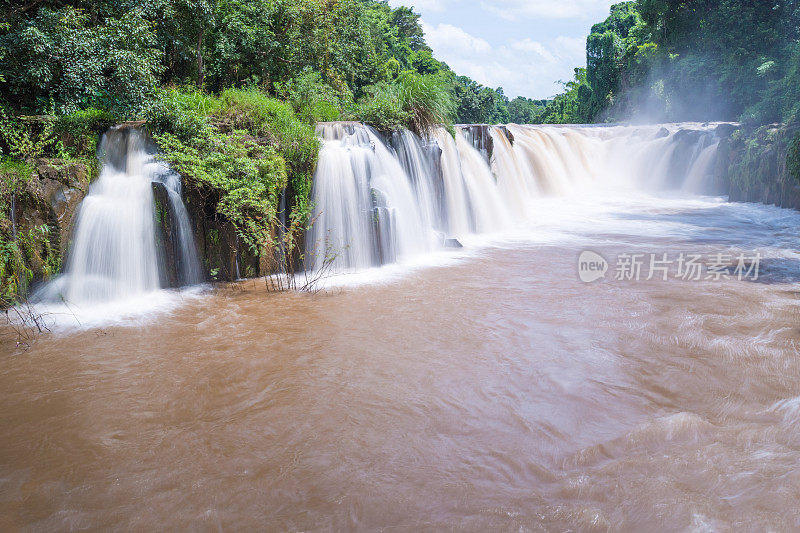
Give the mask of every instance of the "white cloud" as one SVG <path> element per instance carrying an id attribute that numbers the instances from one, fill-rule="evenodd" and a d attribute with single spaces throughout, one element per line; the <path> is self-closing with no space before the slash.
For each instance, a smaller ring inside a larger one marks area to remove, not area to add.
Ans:
<path id="1" fill-rule="evenodd" d="M 585 63 L 586 53 L 586 38 L 582 37 L 574 37 L 558 36 L 554 41 L 559 57 L 565 60 L 570 61 L 577 66 Z"/>
<path id="2" fill-rule="evenodd" d="M 389 4 L 394 8 L 402 5 L 414 8 L 416 12 L 422 13 L 439 12 L 454 8 L 475 10 L 478 4 L 484 10 L 491 12 L 507 20 L 516 20 L 520 18 L 539 18 L 558 19 L 595 17 L 599 14 L 607 13 L 611 5 L 622 0 L 389 0 Z"/>
<path id="3" fill-rule="evenodd" d="M 396 8 L 400 6 L 404 6 L 413 7 L 414 11 L 418 13 L 423 12 L 443 12 L 449 3 L 449 0 L 390 0 L 389 3 L 392 8 Z"/>
<path id="4" fill-rule="evenodd" d="M 521 18 L 541 18 L 560 19 L 594 17 L 599 13 L 607 13 L 609 7 L 616 1 L 610 0 L 483 0 L 482 7 L 507 20 L 517 20 Z"/>
<path id="5" fill-rule="evenodd" d="M 457 73 L 467 75 L 485 86 L 494 87 L 502 86 L 508 96 L 548 97 L 563 91 L 558 81 L 572 79 L 574 67 L 585 66 L 585 38 L 593 24 L 607 18 L 611 4 L 622 0 L 389 0 L 393 8 L 401 5 L 412 6 L 425 17 L 422 23 L 426 38 L 436 58 L 445 62 Z"/>
<path id="6" fill-rule="evenodd" d="M 539 55 L 543 59 L 551 63 L 557 62 L 556 57 L 540 43 L 529 38 L 526 38 L 520 41 L 517 41 L 511 44 L 511 48 L 522 53 Z"/>
<path id="7" fill-rule="evenodd" d="M 422 20 L 422 26 L 425 33 L 427 44 L 435 51 L 448 54 L 457 53 L 457 54 L 476 53 L 478 54 L 490 52 L 492 47 L 486 40 L 472 36 L 460 28 L 454 26 L 449 24 L 440 24 L 434 27 L 428 25 Z"/>
<path id="8" fill-rule="evenodd" d="M 574 67 L 583 64 L 582 42 L 577 38 L 559 37 L 545 43 L 526 38 L 494 47 L 487 41 L 450 24 L 430 25 L 422 21 L 427 41 L 437 58 L 447 63 L 456 73 L 465 75 L 486 86 L 494 88 L 503 87 L 506 94 L 510 97 L 521 95 L 531 97 L 552 96 L 561 90 L 555 81 L 571 79 Z"/>

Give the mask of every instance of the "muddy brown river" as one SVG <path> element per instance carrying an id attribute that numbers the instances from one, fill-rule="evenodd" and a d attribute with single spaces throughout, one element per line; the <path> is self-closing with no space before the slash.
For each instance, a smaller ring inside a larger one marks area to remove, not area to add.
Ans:
<path id="1" fill-rule="evenodd" d="M 775 208 L 721 202 L 717 199 L 611 202 L 590 213 L 577 207 L 571 217 L 567 201 L 542 207 L 561 214 L 560 223 L 534 222 L 525 235 L 477 243 L 434 264 L 360 282 L 332 283 L 316 294 L 266 292 L 263 279 L 211 288 L 199 296 L 174 295 L 176 304 L 140 320 L 57 328 L 22 351 L 6 341 L 0 351 L 0 530 L 90 530 L 451 531 L 792 531 L 800 528 L 800 345 L 797 242 L 800 214 Z M 759 279 L 681 279 L 673 264 L 667 278 L 633 279 L 615 279 L 616 257 L 634 253 L 677 256 L 697 252 L 705 257 L 721 253 L 762 253 Z M 591 249 L 611 263 L 605 277 L 587 284 L 578 278 L 578 254 Z"/>

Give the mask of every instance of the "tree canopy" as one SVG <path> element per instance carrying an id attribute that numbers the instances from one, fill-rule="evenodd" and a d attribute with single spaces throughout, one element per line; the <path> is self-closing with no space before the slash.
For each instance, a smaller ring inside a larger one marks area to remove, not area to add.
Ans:
<path id="1" fill-rule="evenodd" d="M 394 83 L 405 70 L 446 80 L 443 86 L 455 102 L 452 119 L 465 122 L 501 122 L 511 119 L 503 90 L 493 90 L 452 72 L 447 65 L 437 60 L 426 43 L 418 14 L 408 7 L 391 8 L 386 0 L 150 0 L 136 1 L 34 0 L 24 6 L 9 0 L 1 0 L 0 9 L 5 23 L 0 26 L 0 101 L 16 112 L 31 114 L 65 114 L 88 108 L 105 109 L 125 118 L 141 118 L 162 86 L 193 87 L 217 94 L 227 88 L 257 88 L 271 95 L 285 96 L 287 88 L 296 87 L 313 72 L 316 87 L 328 101 L 340 108 L 374 94 L 377 86 Z M 518 118 L 533 117 L 524 98 L 515 105 Z"/>
<path id="2" fill-rule="evenodd" d="M 587 67 L 566 87 L 567 91 L 555 99 L 552 105 L 562 106 L 572 114 L 562 118 L 568 122 L 586 122 L 642 118 L 653 120 L 740 120 L 753 123 L 763 123 L 794 119 L 798 116 L 800 71 L 800 3 L 795 0 L 776 0 L 772 2 L 745 2 L 730 0 L 639 0 L 612 5 L 607 20 L 593 26 L 586 43 Z M 559 115 L 558 109 L 545 115 Z"/>

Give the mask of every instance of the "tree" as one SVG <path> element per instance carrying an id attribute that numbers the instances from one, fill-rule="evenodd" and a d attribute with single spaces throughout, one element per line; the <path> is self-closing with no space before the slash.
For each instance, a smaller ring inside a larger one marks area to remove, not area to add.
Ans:
<path id="1" fill-rule="evenodd" d="M 425 42 L 424 33 L 419 23 L 420 15 L 413 12 L 411 8 L 400 6 L 391 13 L 390 23 L 395 27 L 401 40 L 407 41 L 411 50 L 416 52 L 423 51 L 431 51 Z"/>

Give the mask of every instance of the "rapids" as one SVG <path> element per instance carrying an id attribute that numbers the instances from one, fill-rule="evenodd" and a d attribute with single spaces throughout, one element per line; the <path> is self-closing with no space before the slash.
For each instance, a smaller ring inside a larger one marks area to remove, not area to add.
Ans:
<path id="1" fill-rule="evenodd" d="M 319 270 L 332 258 L 334 271 L 351 271 L 406 260 L 439 249 L 447 239 L 461 240 L 475 234 L 493 234 L 520 227 L 535 214 L 528 203 L 544 196 L 563 196 L 583 191 L 636 190 L 660 191 L 673 190 L 696 193 L 716 192 L 712 177 L 717 155 L 717 124 L 704 125 L 694 124 L 655 126 L 570 127 L 546 126 L 461 126 L 452 135 L 440 127 L 426 141 L 405 130 L 385 139 L 370 127 L 355 123 L 320 124 L 318 131 L 323 140 L 312 193 L 314 225 L 307 238 L 308 268 Z"/>
<path id="2" fill-rule="evenodd" d="M 109 324 L 42 336 L 25 352 L 3 343 L 0 353 L 0 529 L 272 530 L 661 531 L 792 531 L 800 527 L 800 438 L 800 337 L 798 307 L 800 213 L 769 206 L 731 203 L 713 194 L 717 136 L 713 126 L 492 128 L 492 156 L 475 131 L 438 132 L 428 141 L 401 134 L 387 140 L 362 125 L 323 125 L 324 145 L 314 190 L 318 210 L 313 243 L 339 248 L 336 274 L 320 294 L 266 292 L 261 279 L 225 285 L 137 323 Z M 647 279 L 648 260 L 698 253 L 706 270 L 700 279 L 682 279 L 674 263 L 665 275 Z M 757 276 L 706 278 L 716 255 L 761 257 Z M 579 277 L 579 256 L 589 250 L 609 263 L 605 277 L 586 284 Z M 621 258 L 638 253 L 646 260 L 639 280 L 616 276 Z M 459 238 L 463 249 L 441 248 L 443 238 Z"/>

